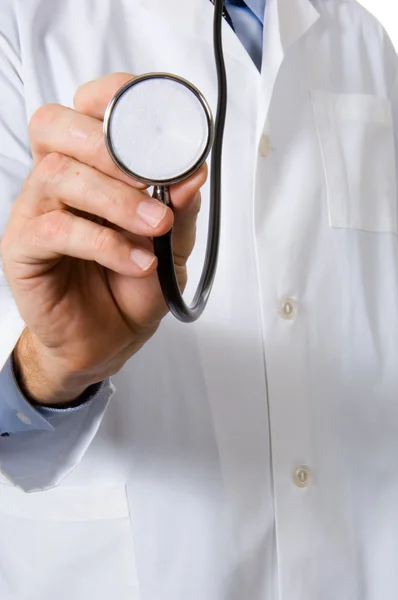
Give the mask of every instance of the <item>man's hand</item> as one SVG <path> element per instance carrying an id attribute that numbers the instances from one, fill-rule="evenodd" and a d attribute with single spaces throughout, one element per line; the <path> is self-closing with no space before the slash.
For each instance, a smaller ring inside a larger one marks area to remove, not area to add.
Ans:
<path id="1" fill-rule="evenodd" d="M 171 187 L 173 211 L 150 197 L 143 185 L 123 174 L 114 164 L 107 152 L 103 137 L 102 120 L 107 104 L 116 91 L 134 76 L 126 74 L 113 74 L 80 87 L 75 97 L 74 110 L 57 105 L 45 105 L 33 115 L 29 127 L 34 167 L 13 207 L 11 216 L 1 243 L 3 266 L 18 308 L 27 328 L 16 349 L 15 355 L 24 390 L 36 402 L 54 405 L 75 399 L 89 386 L 117 372 L 123 365 L 154 333 L 167 310 L 158 281 L 151 238 L 166 233 L 174 223 L 173 240 L 177 273 L 182 289 L 186 281 L 186 263 L 194 244 L 197 214 L 200 203 L 199 189 L 206 180 L 207 170 L 205 165 L 186 181 Z"/>

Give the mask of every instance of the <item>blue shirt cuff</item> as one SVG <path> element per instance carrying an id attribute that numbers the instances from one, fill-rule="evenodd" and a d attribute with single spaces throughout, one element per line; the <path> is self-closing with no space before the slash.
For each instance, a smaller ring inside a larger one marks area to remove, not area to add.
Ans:
<path id="1" fill-rule="evenodd" d="M 91 386 L 79 400 L 78 402 L 67 408 L 62 408 L 38 406 L 34 406 L 28 402 L 20 389 L 13 370 L 12 357 L 10 357 L 0 373 L 0 436 L 5 436 L 17 433 L 29 431 L 53 431 L 54 427 L 50 422 L 52 417 L 62 414 L 66 415 L 80 410 L 93 400 L 100 392 L 104 384 L 104 382 Z"/>

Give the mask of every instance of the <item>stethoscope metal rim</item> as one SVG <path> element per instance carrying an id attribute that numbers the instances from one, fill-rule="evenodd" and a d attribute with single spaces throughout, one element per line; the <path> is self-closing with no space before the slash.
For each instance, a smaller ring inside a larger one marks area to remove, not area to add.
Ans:
<path id="1" fill-rule="evenodd" d="M 103 128 L 106 146 L 111 157 L 115 164 L 126 174 L 144 184 L 153 185 L 168 186 L 179 182 L 187 178 L 197 171 L 205 161 L 212 147 L 214 139 L 214 119 L 209 104 L 198 88 L 183 78 L 169 73 L 162 73 L 152 72 L 133 78 L 120 88 L 108 104 L 104 117 Z M 119 159 L 114 149 L 111 138 L 110 129 L 112 115 L 118 101 L 125 92 L 130 88 L 148 79 L 169 79 L 177 82 L 188 88 L 197 98 L 203 107 L 206 117 L 208 128 L 208 137 L 206 145 L 201 156 L 192 167 L 177 177 L 164 180 L 148 179 L 128 169 Z"/>

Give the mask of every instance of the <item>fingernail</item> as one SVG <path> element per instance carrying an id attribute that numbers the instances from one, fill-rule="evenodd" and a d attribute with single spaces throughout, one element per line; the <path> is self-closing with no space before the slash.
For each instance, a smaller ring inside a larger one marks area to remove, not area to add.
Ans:
<path id="1" fill-rule="evenodd" d="M 138 204 L 137 211 L 138 215 L 149 225 L 152 227 L 156 227 L 164 217 L 167 211 L 167 207 L 156 201 L 143 201 Z"/>
<path id="2" fill-rule="evenodd" d="M 135 249 L 131 251 L 130 258 L 140 269 L 144 271 L 150 268 L 153 263 L 156 257 L 151 253 L 145 250 L 139 249 Z"/>

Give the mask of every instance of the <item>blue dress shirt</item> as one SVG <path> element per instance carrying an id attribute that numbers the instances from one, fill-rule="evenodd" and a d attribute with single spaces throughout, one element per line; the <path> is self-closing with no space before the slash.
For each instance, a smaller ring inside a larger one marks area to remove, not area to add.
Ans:
<path id="1" fill-rule="evenodd" d="M 61 413 L 66 414 L 77 411 L 98 396 L 104 386 L 104 383 L 96 384 L 89 387 L 79 400 L 68 408 L 59 409 L 51 407 L 38 406 L 34 406 L 27 401 L 20 389 L 15 377 L 12 358 L 10 357 L 0 374 L 0 436 L 7 436 L 14 433 L 19 433 L 32 430 L 52 431 L 54 427 L 52 423 L 53 419 Z"/>
<path id="2" fill-rule="evenodd" d="M 51 431 L 55 428 L 52 423 L 53 416 L 63 413 L 67 414 L 80 408 L 93 400 L 97 395 L 101 393 L 102 385 L 91 386 L 81 399 L 81 403 L 73 408 L 63 409 L 40 407 L 34 407 L 29 403 L 20 390 L 13 371 L 12 359 L 10 358 L 0 373 L 0 436 L 32 430 L 42 430 Z M 225 6 L 229 14 L 237 35 L 259 70 L 261 66 L 264 16 L 266 0 L 225 0 Z"/>

